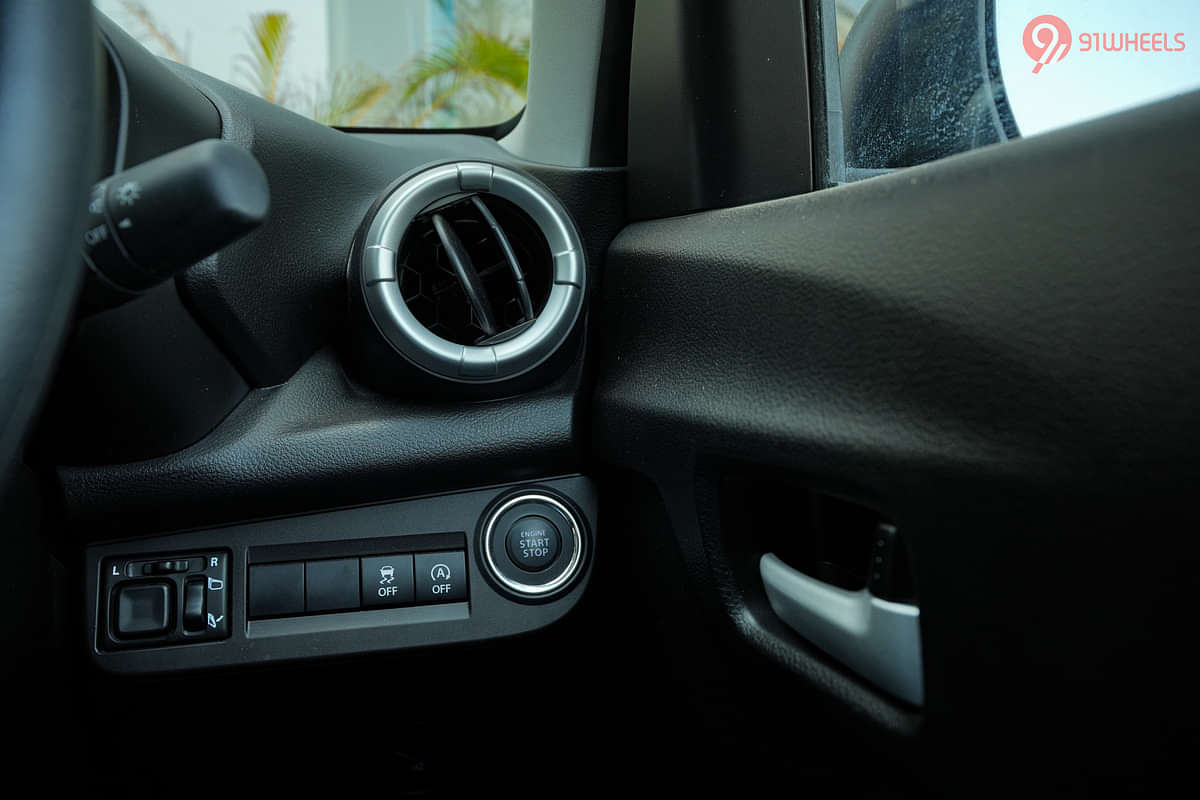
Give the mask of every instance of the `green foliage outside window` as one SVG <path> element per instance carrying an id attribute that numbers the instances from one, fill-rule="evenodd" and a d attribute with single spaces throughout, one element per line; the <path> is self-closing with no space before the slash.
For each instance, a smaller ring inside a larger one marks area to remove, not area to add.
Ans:
<path id="1" fill-rule="evenodd" d="M 286 12 L 251 14 L 245 30 L 246 51 L 236 58 L 235 82 L 267 100 L 295 110 L 325 124 L 347 127 L 369 126 L 402 128 L 445 127 L 448 119 L 453 127 L 488 125 L 513 117 L 524 105 L 527 92 L 530 42 L 528 36 L 502 36 L 489 29 L 488 21 L 497 19 L 497 0 L 479 0 L 473 5 L 465 4 L 453 38 L 411 60 L 392 75 L 383 75 L 364 68 L 340 69 L 327 84 L 300 87 L 288 79 L 289 51 L 294 22 Z M 164 31 L 144 4 L 123 0 L 124 9 L 145 29 L 144 33 L 167 57 L 187 65 L 188 53 Z"/>

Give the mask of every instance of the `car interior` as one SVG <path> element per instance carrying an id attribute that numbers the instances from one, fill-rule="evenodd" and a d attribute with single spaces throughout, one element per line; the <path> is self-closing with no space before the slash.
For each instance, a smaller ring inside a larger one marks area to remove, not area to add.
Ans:
<path id="1" fill-rule="evenodd" d="M 995 0 L 869 0 L 842 43 L 834 0 L 533 0 L 524 109 L 499 125 L 433 129 L 322 123 L 212 75 L 166 58 L 86 1 L 0 1 L 0 230 L 11 254 L 0 268 L 0 517 L 8 554 L 0 614 L 14 738 L 9 773 L 72 777 L 117 791 L 212 789 L 236 775 L 275 786 L 325 776 L 406 796 L 785 792 L 824 798 L 1143 793 L 1186 779 L 1200 736 L 1191 644 L 1200 560 L 1195 509 L 1200 461 L 1200 92 L 1181 92 L 1028 136 L 1014 74 L 1040 82 L 1118 53 L 1083 52 L 1077 19 L 1073 51 L 1009 67 Z"/>

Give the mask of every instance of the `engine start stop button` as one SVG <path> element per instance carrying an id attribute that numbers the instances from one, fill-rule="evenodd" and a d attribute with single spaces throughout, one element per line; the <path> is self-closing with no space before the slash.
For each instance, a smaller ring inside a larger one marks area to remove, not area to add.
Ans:
<path id="1" fill-rule="evenodd" d="M 506 538 L 506 548 L 509 556 L 518 567 L 529 572 L 542 570 L 549 565 L 558 557 L 561 546 L 561 536 L 556 526 L 549 520 L 540 516 L 526 516 L 516 521 L 510 528 Z"/>

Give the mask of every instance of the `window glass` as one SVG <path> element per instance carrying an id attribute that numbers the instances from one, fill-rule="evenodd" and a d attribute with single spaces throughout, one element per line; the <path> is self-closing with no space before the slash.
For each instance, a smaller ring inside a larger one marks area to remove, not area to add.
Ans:
<path id="1" fill-rule="evenodd" d="M 1200 88 L 1200 1 L 1180 0 L 1146 3 L 1092 0 L 825 0 L 823 18 L 836 20 L 836 57 L 831 42 L 826 45 L 825 68 L 831 128 L 829 183 L 852 180 L 1022 136 L 1033 135 Z"/>
<path id="2" fill-rule="evenodd" d="M 270 2 L 232 0 L 95 0 L 95 6 L 157 55 L 186 64 L 326 124 L 349 127 L 454 128 L 498 125 L 510 119 L 524 107 L 528 78 L 532 0 L 274 0 Z"/>

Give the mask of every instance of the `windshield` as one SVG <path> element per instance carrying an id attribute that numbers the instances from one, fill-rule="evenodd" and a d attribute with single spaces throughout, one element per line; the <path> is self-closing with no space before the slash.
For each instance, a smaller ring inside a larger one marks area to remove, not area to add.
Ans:
<path id="1" fill-rule="evenodd" d="M 267 4 L 237 0 L 95 0 L 95 6 L 154 53 L 205 72 L 325 124 L 344 127 L 455 128 L 497 126 L 511 119 L 524 107 L 528 78 L 531 0 L 275 0 Z"/>

